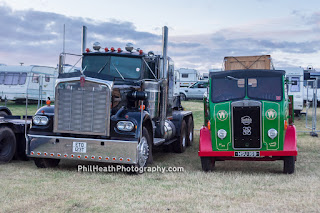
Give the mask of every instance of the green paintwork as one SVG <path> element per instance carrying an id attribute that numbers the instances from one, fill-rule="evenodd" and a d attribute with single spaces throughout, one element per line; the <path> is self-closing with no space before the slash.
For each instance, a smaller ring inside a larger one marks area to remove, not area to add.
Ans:
<path id="1" fill-rule="evenodd" d="M 283 100 L 279 102 L 276 102 L 260 100 L 262 108 L 261 111 L 262 116 L 261 120 L 262 124 L 262 133 L 261 137 L 262 141 L 262 148 L 256 151 L 262 151 L 283 150 L 284 138 L 285 138 L 284 123 L 286 119 L 288 121 L 289 114 L 288 109 L 288 97 L 285 93 L 285 89 L 283 89 Z M 208 96 L 209 101 L 204 100 L 205 109 L 208 108 L 209 110 L 209 114 L 207 117 L 205 113 L 205 120 L 210 120 L 210 127 L 211 133 L 212 147 L 213 151 L 234 151 L 232 144 L 232 128 L 231 101 L 216 103 L 211 102 L 211 95 L 210 93 Z M 276 138 L 272 139 L 268 136 L 267 131 L 272 128 L 277 130 L 278 134 Z M 223 129 L 227 131 L 227 136 L 222 140 L 216 136 L 219 129 Z M 210 82 L 209 86 L 211 87 L 211 78 Z M 283 78 L 283 86 L 284 84 L 284 76 Z M 208 90 L 211 93 L 211 89 Z M 249 99 L 247 96 L 245 99 Z"/>

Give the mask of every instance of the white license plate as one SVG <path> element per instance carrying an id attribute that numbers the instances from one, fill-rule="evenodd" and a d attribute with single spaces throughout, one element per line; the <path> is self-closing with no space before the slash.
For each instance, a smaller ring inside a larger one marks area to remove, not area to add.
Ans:
<path id="1" fill-rule="evenodd" d="M 234 154 L 235 157 L 258 157 L 260 156 L 260 152 L 258 151 L 235 151 Z"/>
<path id="2" fill-rule="evenodd" d="M 73 152 L 76 153 L 86 153 L 86 151 L 87 143 L 85 142 L 73 142 Z"/>

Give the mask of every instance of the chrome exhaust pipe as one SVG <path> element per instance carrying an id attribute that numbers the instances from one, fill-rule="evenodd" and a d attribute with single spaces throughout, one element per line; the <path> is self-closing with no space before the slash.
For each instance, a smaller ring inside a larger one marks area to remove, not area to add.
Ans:
<path id="1" fill-rule="evenodd" d="M 160 76 L 161 80 L 161 100 L 160 111 L 161 113 L 160 118 L 161 120 L 160 121 L 161 135 L 164 136 L 165 134 L 165 122 L 167 115 L 167 109 L 168 89 L 168 79 L 167 60 L 167 55 L 168 35 L 168 27 L 166 26 L 163 27 L 162 47 L 163 66 L 161 70 Z"/>
<path id="2" fill-rule="evenodd" d="M 88 27 L 84 26 L 82 28 L 82 34 L 81 49 L 81 53 L 84 53 L 86 50 L 87 36 L 87 28 Z"/>

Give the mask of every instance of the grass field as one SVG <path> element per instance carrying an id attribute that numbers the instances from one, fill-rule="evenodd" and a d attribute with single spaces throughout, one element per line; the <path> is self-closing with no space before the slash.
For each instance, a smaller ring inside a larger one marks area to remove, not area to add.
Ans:
<path id="1" fill-rule="evenodd" d="M 283 175 L 282 170 L 283 162 L 235 162 L 231 161 L 217 162 L 215 171 L 208 173 L 201 172 L 200 158 L 197 156 L 199 132 L 195 131 L 195 144 L 182 154 L 159 151 L 154 152 L 154 166 L 181 166 L 186 171 L 179 173 L 147 173 L 139 175 L 131 175 L 124 173 L 89 173 L 77 172 L 77 162 L 62 161 L 58 169 L 37 169 L 32 161 L 23 162 L 15 161 L 9 164 L 0 165 L 0 212 L 141 212 L 320 212 L 320 139 L 311 137 L 306 133 L 299 133 L 298 138 L 299 155 L 296 164 L 296 173 L 292 175 Z M 192 101 L 182 103 L 186 109 L 193 111 L 196 123 L 195 128 L 199 129 L 203 122 L 203 110 L 201 102 Z M 304 116 L 295 120 L 298 127 L 304 128 Z M 19 112 L 21 108 L 12 106 L 12 112 Z"/>

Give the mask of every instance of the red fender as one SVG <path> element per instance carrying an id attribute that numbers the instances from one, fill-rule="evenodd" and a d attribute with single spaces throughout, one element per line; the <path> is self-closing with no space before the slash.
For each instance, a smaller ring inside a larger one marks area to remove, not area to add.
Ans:
<path id="1" fill-rule="evenodd" d="M 265 157 L 274 156 L 296 156 L 298 155 L 297 144 L 296 129 L 294 125 L 289 125 L 286 132 L 284 144 L 284 149 L 279 151 L 260 151 L 260 156 L 267 156 Z M 234 151 L 213 151 L 212 148 L 211 133 L 210 131 L 206 126 L 202 127 L 200 131 L 199 150 L 198 155 L 202 157 L 202 156 L 221 157 L 234 157 Z"/>

